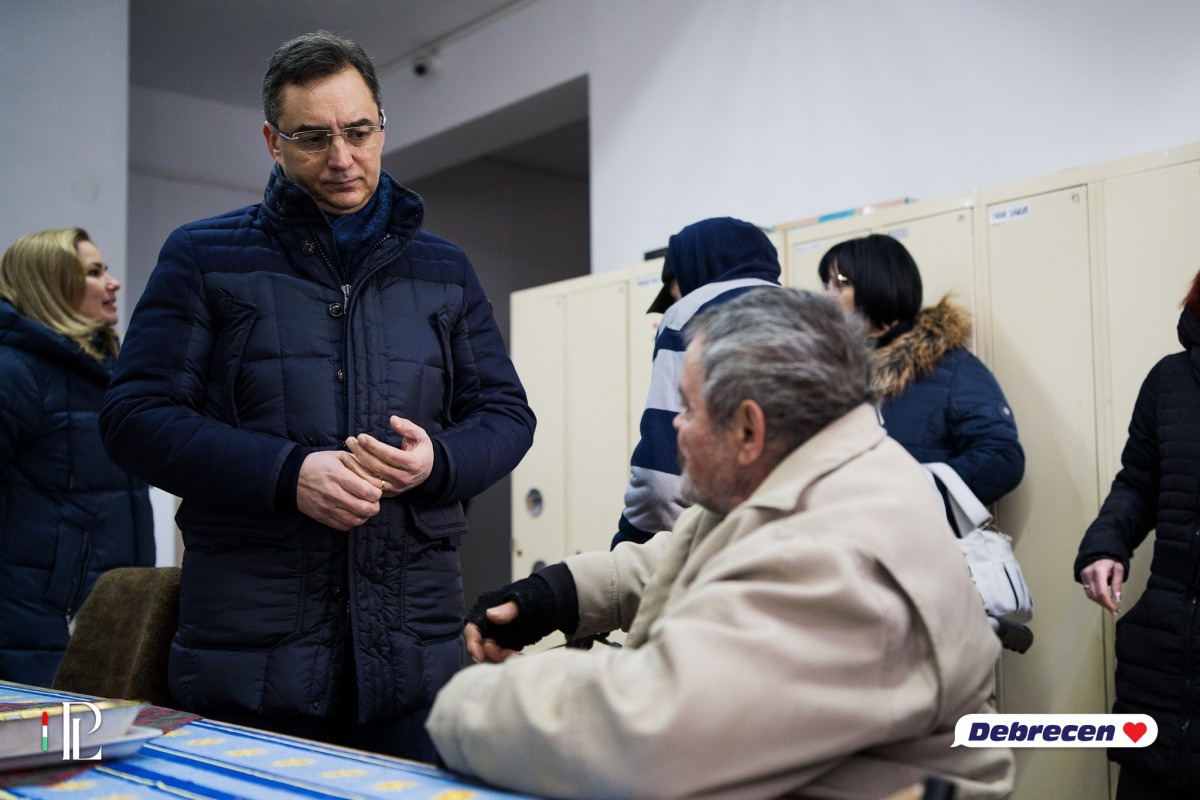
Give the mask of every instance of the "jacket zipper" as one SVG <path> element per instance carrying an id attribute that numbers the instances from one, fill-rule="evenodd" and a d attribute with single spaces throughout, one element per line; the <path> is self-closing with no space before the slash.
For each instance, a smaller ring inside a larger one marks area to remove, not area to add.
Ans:
<path id="1" fill-rule="evenodd" d="M 330 258 L 315 230 L 310 226 L 308 230 L 316 248 L 335 283 L 339 286 L 343 294 L 344 300 L 344 307 L 348 312 L 348 307 L 350 296 L 351 285 L 342 275 Z"/>
<path id="2" fill-rule="evenodd" d="M 352 286 L 350 282 L 344 278 L 331 259 L 314 229 L 310 226 L 309 233 L 324 264 L 343 294 L 343 313 L 348 325 L 349 319 L 349 304 Z M 356 590 L 354 584 L 354 537 L 349 537 L 347 552 L 347 597 L 345 603 L 348 622 L 346 634 L 353 641 L 356 624 L 356 606 L 350 599 Z M 347 372 L 346 378 L 347 408 L 348 415 L 353 414 L 353 399 L 351 395 L 352 380 L 350 372 L 352 360 L 349 356 L 350 345 L 349 334 L 347 329 L 344 358 Z M 391 235 L 386 232 L 371 250 L 375 252 Z M 326 690 L 332 696 L 332 683 Z M 349 430 L 351 420 L 347 418 L 347 430 Z"/>
<path id="3" fill-rule="evenodd" d="M 80 598 L 83 587 L 86 583 L 91 554 L 91 531 L 85 531 L 77 568 L 69 592 L 69 599 L 64 610 L 64 617 L 69 632 L 71 631 L 73 620 L 81 603 Z"/>
<path id="4" fill-rule="evenodd" d="M 343 296 L 343 316 L 348 316 L 351 285 L 342 275 L 328 254 L 314 228 L 309 226 L 308 231 L 316 249 L 334 282 L 341 289 Z M 348 537 L 346 573 L 347 590 L 346 609 L 348 622 L 346 634 L 352 641 L 354 634 L 354 611 L 349 599 L 353 592 L 353 537 Z M 328 705 L 334 693 L 333 682 L 333 672 L 331 672 L 325 689 L 326 693 L 325 701 Z M 347 374 L 345 389 L 348 396 L 352 383 L 349 374 Z M 314 700 L 311 705 L 315 710 L 320 708 L 320 702 Z M 344 360 L 348 371 L 350 366 L 350 359 L 344 356 Z M 351 403 L 347 397 L 347 409 Z M 346 348 L 348 352 L 348 335 Z M 340 654 L 334 654 L 335 659 Z"/>
<path id="5" fill-rule="evenodd" d="M 344 299 L 344 307 L 347 314 L 352 286 L 342 275 L 332 261 L 316 233 L 314 229 L 310 227 L 309 232 L 325 266 L 342 291 Z M 372 252 L 376 251 L 387 240 L 391 237 L 391 233 L 385 233 L 381 239 L 374 245 Z"/>

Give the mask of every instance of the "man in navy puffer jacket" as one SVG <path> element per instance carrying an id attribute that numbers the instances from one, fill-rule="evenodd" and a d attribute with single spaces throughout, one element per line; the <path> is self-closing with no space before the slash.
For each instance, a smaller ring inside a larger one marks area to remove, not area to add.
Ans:
<path id="1" fill-rule="evenodd" d="M 170 687 L 180 707 L 210 717 L 425 760 L 434 758 L 422 724 L 435 693 L 463 663 L 461 580 L 457 546 L 467 529 L 461 503 L 511 471 L 531 445 L 535 420 L 468 258 L 455 245 L 421 230 L 423 202 L 380 170 L 384 118 L 374 68 L 359 45 L 321 31 L 287 42 L 274 53 L 263 81 L 264 136 L 276 164 L 261 203 L 181 227 L 170 235 L 133 317 L 100 421 L 106 447 L 116 464 L 184 499 L 176 518 L 185 542 L 179 626 L 170 654 Z"/>

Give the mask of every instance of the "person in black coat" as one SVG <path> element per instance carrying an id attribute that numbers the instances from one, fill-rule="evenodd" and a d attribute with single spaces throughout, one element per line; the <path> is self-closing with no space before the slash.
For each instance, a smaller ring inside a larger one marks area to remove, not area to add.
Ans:
<path id="1" fill-rule="evenodd" d="M 971 333 L 970 315 L 945 297 L 936 305 L 921 310 L 922 284 L 917 264 L 902 243 L 892 237 L 878 234 L 838 243 L 823 255 L 817 270 L 829 293 L 849 312 L 863 316 L 872 344 L 872 381 L 885 429 L 920 463 L 943 462 L 951 466 L 983 504 L 991 504 L 1015 488 L 1023 477 L 1025 459 L 1014 416 L 996 379 L 984 364 L 967 349 Z"/>
<path id="2" fill-rule="evenodd" d="M 41 231 L 19 239 L 0 258 L 0 679 L 49 687 L 66 646 L 75 615 L 100 574 L 116 567 L 153 565 L 156 561 L 148 486 L 117 468 L 104 452 L 96 422 L 118 348 L 116 294 L 121 284 L 109 275 L 103 257 L 82 228 Z"/>
<path id="3" fill-rule="evenodd" d="M 1144 379 L 1133 412 L 1119 470 L 1096 520 L 1086 529 L 1074 565 L 1074 576 L 1091 600 L 1116 615 L 1133 553 L 1153 528 L 1156 532 L 1147 587 L 1139 601 L 1116 622 L 1116 661 L 1114 713 L 1150 714 L 1158 724 L 1158 738 L 1147 748 L 1111 749 L 1109 758 L 1121 764 L 1117 800 L 1193 798 L 1200 796 L 1200 423 L 1200 272 L 1194 278 L 1177 325 L 1178 338 L 1185 351 L 1163 357 Z"/>

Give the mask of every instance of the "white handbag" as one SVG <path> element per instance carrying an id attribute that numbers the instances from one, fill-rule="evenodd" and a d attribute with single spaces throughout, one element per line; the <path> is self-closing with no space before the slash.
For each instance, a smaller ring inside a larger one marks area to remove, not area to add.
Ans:
<path id="1" fill-rule="evenodd" d="M 935 482 L 944 487 L 948 505 L 971 576 L 988 614 L 1024 624 L 1032 618 L 1033 602 L 1019 564 L 1012 550 L 1011 537 L 991 527 L 992 516 L 957 473 L 948 464 L 938 462 L 922 464 Z"/>

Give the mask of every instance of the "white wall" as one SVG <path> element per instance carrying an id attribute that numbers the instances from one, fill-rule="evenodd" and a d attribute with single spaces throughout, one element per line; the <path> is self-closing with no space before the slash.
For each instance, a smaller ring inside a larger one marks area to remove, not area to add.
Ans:
<path id="1" fill-rule="evenodd" d="M 730 214 L 767 225 L 904 196 L 930 199 L 1191 142 L 1200 130 L 1200 63 L 1194 52 L 1200 4 L 1175 0 L 1014 0 L 964 3 L 959 0 L 879 0 L 869 3 L 798 0 L 542 0 L 442 49 L 433 79 L 416 79 L 403 64 L 382 80 L 389 116 L 388 148 L 403 147 L 586 72 L 590 89 L 592 262 L 595 272 L 625 266 L 684 225 L 706 216 Z"/>
<path id="2" fill-rule="evenodd" d="M 1194 57 L 1194 32 L 1200 29 L 1200 4 L 1165 0 L 1012 0 L 966 4 L 958 0 L 880 0 L 866 4 L 821 0 L 539 0 L 443 47 L 432 75 L 418 80 L 403 63 L 383 77 L 385 104 L 390 110 L 387 150 L 394 152 L 586 73 L 590 90 L 592 269 L 599 271 L 625 266 L 683 225 L 708 215 L 730 214 L 769 224 L 903 196 L 932 198 L 1186 143 L 1200 130 L 1200 60 Z M 127 148 L 128 0 L 7 0 L 0 32 L 0 90 L 6 102 L 0 239 L 7 243 L 25 232 L 54 225 L 84 224 L 123 275 Z M 139 248 L 128 256 L 139 268 L 153 258 L 160 225 L 215 211 L 215 201 L 256 201 L 270 165 L 260 134 L 260 111 L 134 88 L 130 155 L 135 174 L 157 181 L 141 187 L 128 227 Z"/>
<path id="3" fill-rule="evenodd" d="M 389 118 L 386 152 L 400 151 L 580 76 L 588 75 L 591 136 L 591 259 L 594 272 L 621 267 L 663 244 L 670 233 L 701 217 L 730 214 L 767 225 L 905 196 L 929 199 L 1187 143 L 1200 132 L 1200 61 L 1194 54 L 1200 4 L 1167 0 L 1017 0 L 965 3 L 960 0 L 877 0 L 868 4 L 821 0 L 538 0 L 442 48 L 432 73 L 420 79 L 403 63 L 380 77 Z M 135 140 L 134 161 L 145 174 L 177 172 L 260 191 L 267 169 L 247 168 L 265 159 L 258 109 L 214 111 L 214 104 L 184 98 L 134 127 L 163 145 L 156 153 Z M 173 193 L 165 188 L 153 200 L 170 207 Z M 169 124 L 171 135 L 157 135 L 157 126 Z"/>
<path id="4" fill-rule="evenodd" d="M 129 262 L 126 291 L 131 299 L 140 296 L 167 235 L 180 225 L 260 201 L 273 163 L 261 133 L 262 115 L 260 111 L 144 87 L 133 86 L 130 93 L 129 116 L 135 122 L 130 131 L 128 248 Z"/>
<path id="5" fill-rule="evenodd" d="M 203 183 L 180 181 L 131 171 L 129 175 L 129 249 L 128 272 L 125 288 L 130 298 L 139 297 L 156 262 L 158 254 L 168 235 L 179 225 L 261 201 L 263 187 L 254 190 Z M 268 167 L 255 172 L 264 185 L 270 171 Z"/>
<path id="6" fill-rule="evenodd" d="M 87 4 L 62 0 L 5 0 L 0 27 L 0 94 L 6 109 L 0 129 L 0 251 L 25 234 L 50 228 L 83 227 L 91 234 L 114 275 L 125 284 L 117 302 L 122 321 L 127 320 L 143 283 L 135 288 L 129 287 L 126 237 L 129 132 L 129 69 L 128 0 L 90 0 Z M 171 498 L 153 490 L 158 565 L 174 564 L 176 553 Z"/>
<path id="7" fill-rule="evenodd" d="M 118 279 L 125 278 L 128 123 L 128 0 L 93 0 L 84 4 L 67 0 L 5 0 L 0 11 L 0 96 L 4 102 L 0 133 L 0 252 L 21 236 L 40 230 L 76 226 L 88 229 Z"/>

